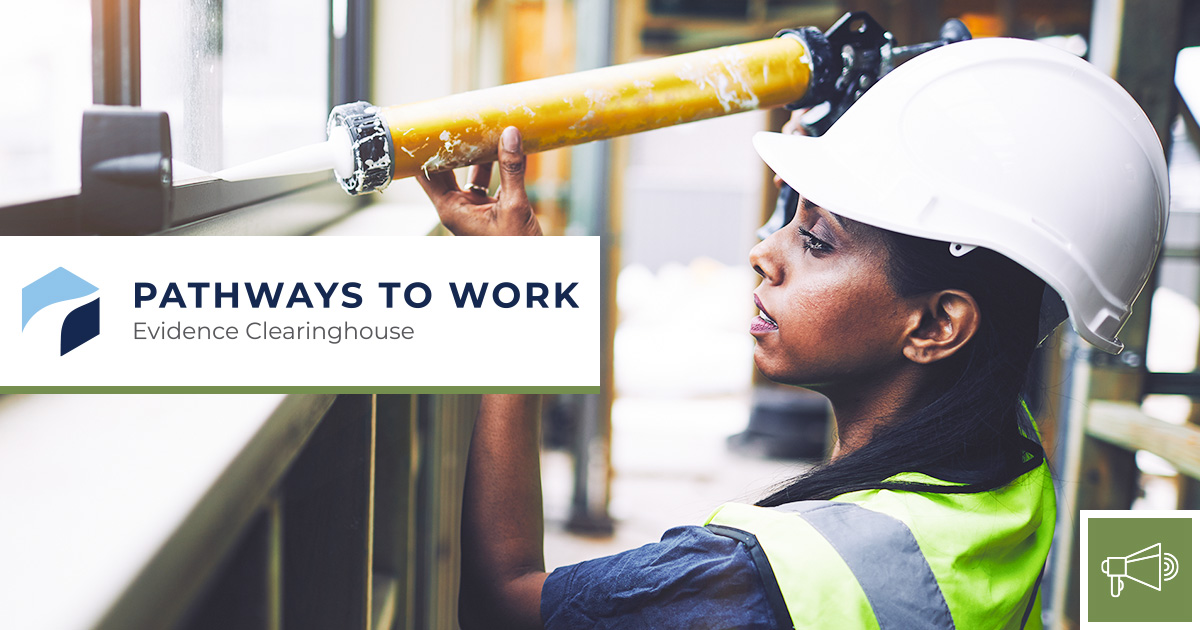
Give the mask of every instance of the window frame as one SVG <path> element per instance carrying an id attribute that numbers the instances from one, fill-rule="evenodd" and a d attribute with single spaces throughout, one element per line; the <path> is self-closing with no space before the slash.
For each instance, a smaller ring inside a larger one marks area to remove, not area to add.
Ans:
<path id="1" fill-rule="evenodd" d="M 326 173 L 285 176 L 238 182 L 211 179 L 173 186 L 173 203 L 164 233 L 271 200 L 299 193 L 315 193 L 326 203 L 333 205 L 332 214 L 339 216 L 352 212 L 371 202 L 370 198 L 347 196 Z M 91 0 L 93 105 L 117 105 L 141 107 L 141 29 L 140 0 Z M 368 98 L 370 89 L 371 7 L 369 0 L 347 0 L 329 4 L 331 15 L 335 3 L 344 6 L 346 13 L 344 37 L 335 38 L 332 15 L 327 36 L 329 51 L 327 106 Z M 78 190 L 71 194 L 61 194 L 0 206 L 0 235 L 19 236 L 44 235 L 82 235 L 92 233 L 83 229 L 79 217 L 80 204 L 85 203 Z M 289 225 L 283 233 L 307 234 L 327 224 L 330 219 L 323 214 L 312 222 Z"/>

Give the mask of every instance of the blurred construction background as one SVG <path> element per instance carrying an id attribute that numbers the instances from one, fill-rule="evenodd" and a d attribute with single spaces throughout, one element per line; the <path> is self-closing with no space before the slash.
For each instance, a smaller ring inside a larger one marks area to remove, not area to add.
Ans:
<path id="1" fill-rule="evenodd" d="M 47 0 L 6 4 L 1 14 L 0 234 L 75 234 L 74 209 L 95 202 L 80 193 L 80 115 L 91 104 L 137 105 L 170 113 L 176 165 L 175 209 L 165 234 L 437 234 L 436 217 L 413 180 L 398 181 L 383 195 L 350 199 L 325 175 L 301 175 L 235 184 L 213 180 L 207 172 L 321 139 L 330 106 L 359 99 L 391 105 L 583 69 L 770 37 L 784 27 L 828 27 L 847 10 L 866 10 L 903 44 L 934 40 L 945 19 L 960 17 L 977 37 L 1008 36 L 1041 40 L 1085 57 L 1119 80 L 1141 102 L 1168 150 L 1173 197 L 1166 253 L 1123 336 L 1128 350 L 1115 359 L 1089 352 L 1070 331 L 1059 331 L 1038 357 L 1042 386 L 1029 392 L 1059 481 L 1060 521 L 1043 593 L 1048 628 L 1075 628 L 1079 620 L 1077 520 L 1079 509 L 1200 509 L 1197 344 L 1200 327 L 1200 131 L 1183 95 L 1199 108 L 1200 62 L 1185 49 L 1200 44 L 1200 2 L 1183 0 L 402 0 Z M 171 396 L 28 394 L 0 398 L 0 628 L 456 628 L 458 525 L 465 454 L 478 395 L 456 394 Z M 550 568 L 655 541 L 668 526 L 698 523 L 724 500 L 753 500 L 823 457 L 831 436 L 822 400 L 763 382 L 754 372 L 749 324 L 756 279 L 745 258 L 776 196 L 768 173 L 749 145 L 754 131 L 780 128 L 787 112 L 759 111 L 529 157 L 528 188 L 547 234 L 601 234 L 605 248 L 604 394 L 546 396 L 543 415 L 547 561 Z"/>

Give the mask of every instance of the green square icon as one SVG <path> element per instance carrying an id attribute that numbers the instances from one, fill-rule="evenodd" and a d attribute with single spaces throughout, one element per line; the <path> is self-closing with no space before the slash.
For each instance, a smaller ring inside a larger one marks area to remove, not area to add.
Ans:
<path id="1" fill-rule="evenodd" d="M 1192 618 L 1192 524 L 1190 518 L 1135 517 L 1131 518 L 1088 518 L 1088 546 L 1084 569 L 1088 574 L 1088 622 L 1190 622 Z"/>

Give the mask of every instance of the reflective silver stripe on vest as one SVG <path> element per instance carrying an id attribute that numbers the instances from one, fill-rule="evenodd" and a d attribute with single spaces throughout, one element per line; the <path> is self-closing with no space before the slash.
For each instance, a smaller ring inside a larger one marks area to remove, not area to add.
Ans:
<path id="1" fill-rule="evenodd" d="M 953 630 L 955 626 L 946 602 L 934 575 L 911 532 L 905 524 L 893 517 L 852 504 L 822 501 L 802 501 L 779 506 L 773 509 L 800 514 L 838 553 L 858 580 L 871 606 L 881 630 L 902 630 L 914 628 Z"/>

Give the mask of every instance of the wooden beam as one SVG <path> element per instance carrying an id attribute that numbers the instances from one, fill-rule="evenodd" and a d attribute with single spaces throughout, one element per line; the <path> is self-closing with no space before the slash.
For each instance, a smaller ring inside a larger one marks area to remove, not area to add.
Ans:
<path id="1" fill-rule="evenodd" d="M 1151 417 L 1142 412 L 1137 404 L 1115 401 L 1092 401 L 1087 423 L 1087 434 L 1129 450 L 1146 450 L 1166 459 L 1181 472 L 1194 478 L 1200 478 L 1200 427 L 1193 425 L 1175 425 Z"/>

